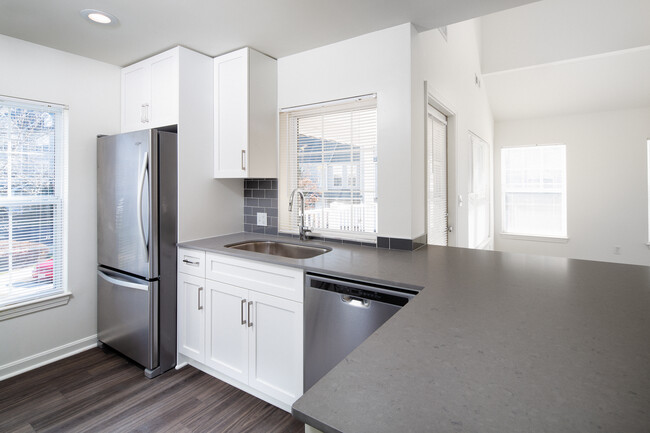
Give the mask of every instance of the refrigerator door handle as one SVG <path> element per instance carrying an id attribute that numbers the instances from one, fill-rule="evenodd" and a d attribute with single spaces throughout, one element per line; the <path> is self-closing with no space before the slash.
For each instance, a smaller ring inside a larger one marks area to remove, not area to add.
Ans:
<path id="1" fill-rule="evenodd" d="M 148 170 L 148 153 L 145 151 L 143 160 L 142 167 L 138 184 L 137 205 L 137 211 L 138 221 L 140 229 L 141 238 L 145 247 L 146 255 L 146 261 L 149 262 L 149 258 L 148 243 L 146 237 L 143 220 L 142 219 L 142 208 L 143 190 L 146 177 Z"/>
<path id="2" fill-rule="evenodd" d="M 108 282 L 115 285 L 130 288 L 139 290 L 148 291 L 148 284 L 141 284 L 125 281 L 120 279 L 114 278 L 98 270 L 97 272 L 99 276 Z"/>

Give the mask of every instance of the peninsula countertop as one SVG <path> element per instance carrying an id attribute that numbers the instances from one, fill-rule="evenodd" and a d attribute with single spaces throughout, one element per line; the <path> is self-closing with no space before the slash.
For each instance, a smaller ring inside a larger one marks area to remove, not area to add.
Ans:
<path id="1" fill-rule="evenodd" d="M 181 243 L 182 247 L 218 252 L 326 274 L 423 289 L 418 295 L 293 404 L 293 416 L 325 432 L 606 432 L 650 432 L 650 267 L 447 247 L 426 246 L 413 252 L 379 249 L 313 240 L 306 243 L 331 246 L 333 251 L 310 259 L 292 259 L 225 248 L 230 243 L 256 239 L 281 240 L 300 244 L 296 239 L 243 233 Z"/>

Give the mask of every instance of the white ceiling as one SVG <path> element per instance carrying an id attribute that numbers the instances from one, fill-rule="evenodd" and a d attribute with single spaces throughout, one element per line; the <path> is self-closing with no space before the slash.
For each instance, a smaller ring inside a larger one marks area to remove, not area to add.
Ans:
<path id="1" fill-rule="evenodd" d="M 0 33 L 17 38 L 121 66 L 126 65 L 179 44 L 211 56 L 215 56 L 245 46 L 250 46 L 277 58 L 411 21 L 420 29 L 430 29 L 528 3 L 536 0 L 329 0 L 322 1 L 288 0 L 71 0 L 0 0 Z M 78 12 L 87 8 L 103 10 L 118 17 L 121 24 L 117 27 L 105 27 L 83 20 Z"/>
<path id="2" fill-rule="evenodd" d="M 482 70 L 484 74 L 571 59 L 650 45 L 650 0 L 545 0 L 539 2 L 488 15 L 481 18 L 482 36 Z"/>
<path id="3" fill-rule="evenodd" d="M 482 57 L 483 79 L 495 121 L 544 117 L 650 106 L 650 26 L 646 23 L 650 13 L 650 0 L 545 0 L 540 2 L 493 14 L 481 19 Z"/>

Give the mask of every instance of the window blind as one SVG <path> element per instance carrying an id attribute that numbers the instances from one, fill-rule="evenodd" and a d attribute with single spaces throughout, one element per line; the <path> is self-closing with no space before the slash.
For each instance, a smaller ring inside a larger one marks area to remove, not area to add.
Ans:
<path id="1" fill-rule="evenodd" d="M 471 152 L 470 191 L 468 195 L 468 217 L 469 221 L 468 246 L 471 248 L 486 248 L 489 244 L 491 236 L 491 191 L 490 180 L 491 176 L 490 161 L 491 157 L 489 144 L 471 132 L 470 134 Z"/>
<path id="2" fill-rule="evenodd" d="M 0 98 L 0 308 L 36 299 L 63 293 L 64 209 L 64 150 L 66 135 L 65 107 L 10 98 Z"/>
<path id="3" fill-rule="evenodd" d="M 501 148 L 502 194 L 502 228 L 504 233 L 536 236 L 567 237 L 566 174 L 566 146 L 562 144 Z"/>
<path id="4" fill-rule="evenodd" d="M 448 219 L 447 196 L 447 117 L 429 105 L 427 123 L 427 223 L 428 227 L 427 240 L 428 244 L 446 246 L 448 242 Z"/>
<path id="5" fill-rule="evenodd" d="M 353 101 L 334 104 L 324 104 L 314 108 L 283 110 L 280 115 L 280 132 L 279 227 L 280 232 L 297 233 L 300 207 L 298 202 L 291 213 L 288 209 L 289 195 L 298 187 L 305 195 L 305 225 L 315 234 L 326 237 L 343 238 L 372 241 L 376 239 L 378 219 L 377 214 L 377 121 L 376 98 L 357 98 Z"/>

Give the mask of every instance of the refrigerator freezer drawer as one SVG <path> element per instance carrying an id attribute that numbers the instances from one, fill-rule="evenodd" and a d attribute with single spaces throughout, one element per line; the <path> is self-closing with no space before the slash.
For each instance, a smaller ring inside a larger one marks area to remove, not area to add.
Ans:
<path id="1" fill-rule="evenodd" d="M 157 321 L 158 281 L 149 282 L 106 270 L 98 270 L 98 339 L 103 343 L 120 352 L 151 371 L 158 366 L 158 338 Z"/>

